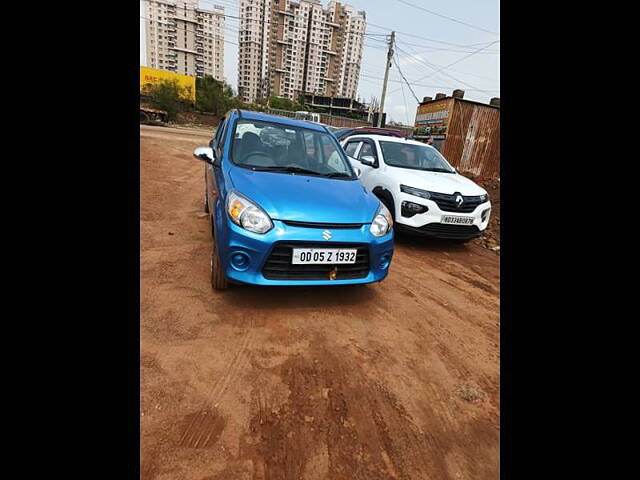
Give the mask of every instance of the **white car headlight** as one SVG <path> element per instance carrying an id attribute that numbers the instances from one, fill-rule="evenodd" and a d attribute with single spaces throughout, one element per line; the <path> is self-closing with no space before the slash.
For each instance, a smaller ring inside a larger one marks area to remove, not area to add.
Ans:
<path id="1" fill-rule="evenodd" d="M 251 232 L 258 233 L 265 233 L 273 228 L 273 224 L 269 216 L 258 206 L 237 192 L 233 191 L 229 193 L 227 201 L 227 213 L 232 221 L 243 228 Z"/>
<path id="2" fill-rule="evenodd" d="M 409 194 L 427 199 L 430 199 L 431 195 L 429 191 L 424 190 L 409 186 L 400 184 L 400 188 L 401 192 Z"/>
<path id="3" fill-rule="evenodd" d="M 379 208 L 374 219 L 371 224 L 370 229 L 371 232 L 374 236 L 379 237 L 384 235 L 388 233 L 391 229 L 393 225 L 393 221 L 392 216 L 388 209 L 381 203 Z"/>

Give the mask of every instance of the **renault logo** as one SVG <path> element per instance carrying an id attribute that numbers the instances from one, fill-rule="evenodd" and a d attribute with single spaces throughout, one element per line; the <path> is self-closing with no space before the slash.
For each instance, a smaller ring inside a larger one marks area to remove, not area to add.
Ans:
<path id="1" fill-rule="evenodd" d="M 463 197 L 459 194 L 457 194 L 455 198 L 456 204 L 458 209 L 459 209 L 464 201 Z"/>
<path id="2" fill-rule="evenodd" d="M 323 235 L 324 240 L 330 240 L 332 237 L 332 235 L 330 231 L 326 230 L 322 232 L 322 237 Z"/>

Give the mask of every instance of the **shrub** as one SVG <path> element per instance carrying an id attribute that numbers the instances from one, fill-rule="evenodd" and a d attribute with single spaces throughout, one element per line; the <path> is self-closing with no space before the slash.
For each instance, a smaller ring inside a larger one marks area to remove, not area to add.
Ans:
<path id="1" fill-rule="evenodd" d="M 184 110 L 185 106 L 181 101 L 181 97 L 185 96 L 185 89 L 178 84 L 177 80 L 167 80 L 163 79 L 157 84 L 148 87 L 145 91 L 153 105 L 157 108 L 167 112 L 167 120 L 172 121 L 176 119 L 178 113 Z"/>

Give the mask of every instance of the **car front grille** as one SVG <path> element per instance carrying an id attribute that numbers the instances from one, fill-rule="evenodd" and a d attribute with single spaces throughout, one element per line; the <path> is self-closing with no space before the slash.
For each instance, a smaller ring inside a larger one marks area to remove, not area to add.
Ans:
<path id="1" fill-rule="evenodd" d="M 306 222 L 286 220 L 281 221 L 287 225 L 292 226 L 296 226 L 306 228 L 313 228 L 324 229 L 328 228 L 337 229 L 358 229 L 362 227 L 363 223 L 328 223 Z"/>
<path id="2" fill-rule="evenodd" d="M 458 239 L 465 239 L 480 235 L 480 231 L 478 227 L 474 225 L 458 225 L 438 223 L 430 223 L 417 229 L 426 234 L 443 238 Z"/>
<path id="3" fill-rule="evenodd" d="M 368 245 L 360 244 L 329 242 L 322 243 L 312 242 L 277 242 L 265 263 L 262 272 L 265 279 L 278 280 L 327 280 L 331 271 L 337 267 L 336 280 L 365 278 L 369 272 L 369 254 Z M 352 264 L 321 264 L 317 265 L 307 264 L 292 264 L 292 250 L 294 248 L 357 248 L 356 262 Z"/>
<path id="4" fill-rule="evenodd" d="M 442 193 L 430 192 L 430 199 L 434 201 L 442 211 L 465 213 L 471 213 L 482 203 L 483 203 L 480 196 L 462 196 L 463 202 L 459 208 L 456 202 L 456 194 L 451 195 Z"/>

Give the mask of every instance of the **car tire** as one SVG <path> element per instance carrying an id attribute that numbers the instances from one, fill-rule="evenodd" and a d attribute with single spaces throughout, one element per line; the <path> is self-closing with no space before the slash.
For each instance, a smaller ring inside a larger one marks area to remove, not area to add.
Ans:
<path id="1" fill-rule="evenodd" d="M 214 240 L 213 247 L 211 257 L 211 284 L 214 290 L 223 290 L 228 288 L 228 281 L 224 273 L 217 249 L 216 243 Z"/>
<path id="2" fill-rule="evenodd" d="M 379 197 L 380 200 L 390 212 L 391 213 L 394 224 L 396 223 L 396 219 L 394 202 L 392 198 L 391 199 L 388 195 L 384 195 L 384 196 Z"/>

